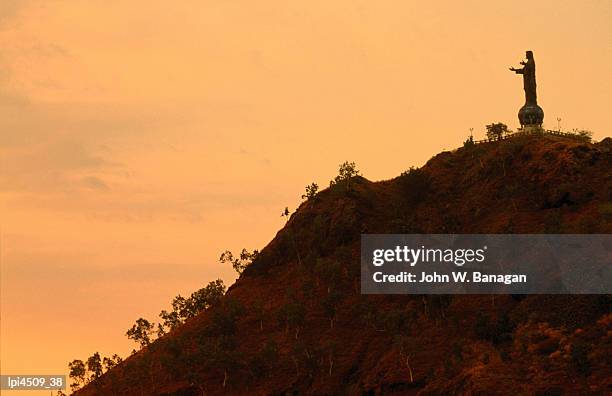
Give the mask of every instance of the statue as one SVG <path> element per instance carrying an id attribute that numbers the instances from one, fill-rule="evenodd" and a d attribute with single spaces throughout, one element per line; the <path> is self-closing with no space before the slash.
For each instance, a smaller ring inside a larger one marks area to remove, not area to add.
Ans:
<path id="1" fill-rule="evenodd" d="M 510 70 L 523 75 L 523 79 L 525 95 L 525 104 L 519 111 L 518 117 L 522 127 L 532 127 L 541 128 L 543 120 L 544 114 L 543 110 L 538 106 L 537 101 L 535 70 L 535 62 L 532 51 L 526 51 L 526 55 L 527 61 L 521 61 L 522 68 L 517 68 L 511 67 Z"/>
<path id="2" fill-rule="evenodd" d="M 536 81 L 535 76 L 535 63 L 532 51 L 526 51 L 527 62 L 521 61 L 520 64 L 523 65 L 523 68 L 519 69 L 511 67 L 510 70 L 515 72 L 517 74 L 523 74 L 523 80 L 525 93 L 526 103 L 527 104 L 537 105 Z"/>

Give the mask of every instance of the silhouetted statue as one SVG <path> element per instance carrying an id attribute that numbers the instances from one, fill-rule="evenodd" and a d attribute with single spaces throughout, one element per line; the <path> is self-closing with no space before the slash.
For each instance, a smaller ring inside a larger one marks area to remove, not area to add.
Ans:
<path id="1" fill-rule="evenodd" d="M 537 104 L 536 82 L 535 75 L 535 63 L 532 51 L 526 51 L 527 62 L 521 60 L 520 64 L 523 65 L 523 68 L 519 69 L 511 67 L 510 70 L 523 75 L 524 88 L 525 92 L 526 104 Z"/>
<path id="2" fill-rule="evenodd" d="M 532 51 L 526 51 L 526 55 L 527 61 L 521 61 L 520 63 L 523 67 L 519 69 L 511 67 L 510 70 L 523 75 L 524 88 L 525 94 L 525 105 L 520 109 L 518 117 L 522 126 L 541 126 L 544 115 L 543 110 L 538 106 L 537 101 L 535 70 L 535 61 Z"/>

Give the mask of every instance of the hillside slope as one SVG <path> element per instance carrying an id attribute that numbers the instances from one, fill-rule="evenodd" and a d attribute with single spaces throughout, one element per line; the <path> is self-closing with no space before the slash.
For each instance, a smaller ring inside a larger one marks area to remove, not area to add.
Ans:
<path id="1" fill-rule="evenodd" d="M 400 296 L 361 296 L 359 292 L 359 247 L 361 233 L 610 233 L 612 229 L 612 139 L 595 144 L 551 136 L 526 136 L 438 154 L 422 168 L 391 180 L 371 182 L 363 178 L 354 179 L 349 191 L 341 184 L 325 190 L 303 204 L 228 291 L 222 302 L 134 355 L 79 392 L 79 396 L 97 395 L 338 394 L 415 394 L 423 395 L 480 394 L 517 395 L 606 394 L 612 391 L 612 317 L 610 296 Z"/>

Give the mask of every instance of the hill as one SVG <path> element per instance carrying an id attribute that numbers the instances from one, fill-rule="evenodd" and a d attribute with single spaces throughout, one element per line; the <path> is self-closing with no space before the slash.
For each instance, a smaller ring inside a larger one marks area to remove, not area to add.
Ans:
<path id="1" fill-rule="evenodd" d="M 478 394 L 517 395 L 608 394 L 612 389 L 612 316 L 610 296 L 576 295 L 487 296 L 360 296 L 359 261 L 360 233 L 610 233 L 612 229 L 612 138 L 596 144 L 560 137 L 535 134 L 439 153 L 418 170 L 413 169 L 392 180 L 371 182 L 361 177 L 353 178 L 350 188 L 338 183 L 304 202 L 217 304 L 137 353 L 75 394 L 80 395 L 189 395 L 386 394 L 425 395 Z"/>

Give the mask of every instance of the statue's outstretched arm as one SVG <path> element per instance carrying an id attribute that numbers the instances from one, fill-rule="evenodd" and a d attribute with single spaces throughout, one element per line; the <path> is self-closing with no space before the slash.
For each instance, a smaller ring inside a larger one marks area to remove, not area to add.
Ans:
<path id="1" fill-rule="evenodd" d="M 512 71 L 513 71 L 518 74 L 524 74 L 524 68 L 519 69 L 512 67 L 508 68 Z"/>

